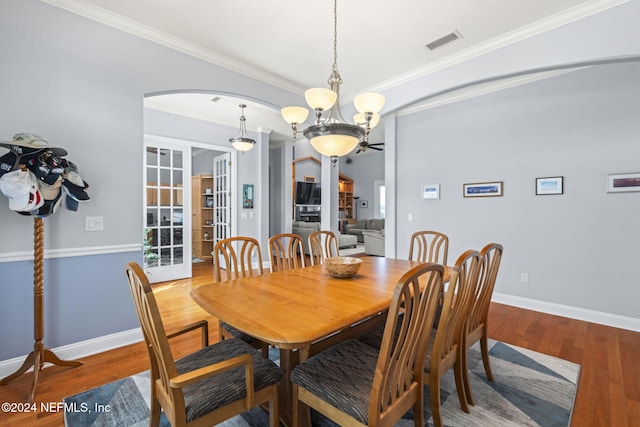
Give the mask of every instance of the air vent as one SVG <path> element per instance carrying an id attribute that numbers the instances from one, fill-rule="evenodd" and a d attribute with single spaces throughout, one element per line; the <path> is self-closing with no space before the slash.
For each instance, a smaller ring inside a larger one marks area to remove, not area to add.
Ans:
<path id="1" fill-rule="evenodd" d="M 426 44 L 425 43 L 425 47 L 431 51 L 432 51 L 443 46 L 461 38 L 462 38 L 458 31 L 455 31 Z"/>

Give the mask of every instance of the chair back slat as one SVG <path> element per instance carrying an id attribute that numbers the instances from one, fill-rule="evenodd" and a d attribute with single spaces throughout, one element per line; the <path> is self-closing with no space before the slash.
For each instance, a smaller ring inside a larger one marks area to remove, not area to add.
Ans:
<path id="1" fill-rule="evenodd" d="M 324 259 L 328 257 L 334 257 L 339 256 L 339 249 L 338 240 L 334 232 L 324 230 L 314 231 L 308 238 L 311 263 L 313 265 L 322 264 Z"/>
<path id="2" fill-rule="evenodd" d="M 481 260 L 480 253 L 474 250 L 466 250 L 456 261 L 442 305 L 442 313 L 440 317 L 434 341 L 432 360 L 432 366 L 437 363 L 449 358 L 454 354 L 461 343 L 462 328 L 468 314 L 470 305 L 477 285 Z"/>
<path id="3" fill-rule="evenodd" d="M 386 413 L 392 414 L 393 405 L 406 403 L 406 396 L 411 393 L 416 393 L 419 399 L 422 395 L 423 371 L 422 367 L 435 316 L 437 305 L 442 291 L 444 270 L 443 266 L 432 263 L 418 265 L 408 272 L 401 278 L 396 286 L 387 317 L 375 373 L 369 408 L 369 420 L 378 419 Z"/>
<path id="4" fill-rule="evenodd" d="M 434 231 L 419 231 L 412 234 L 410 241 L 409 254 L 409 259 L 421 262 L 430 262 L 447 265 L 448 249 L 449 241 L 448 236 L 442 233 Z"/>
<path id="5" fill-rule="evenodd" d="M 171 388 L 169 382 L 177 373 L 169 344 L 154 295 L 146 275 L 140 266 L 133 262 L 125 266 L 126 273 L 137 314 L 139 319 L 151 361 L 151 373 L 152 385 L 155 387 L 159 378 L 163 396 L 177 413 L 184 413 L 185 403 L 181 390 Z"/>
<path id="6" fill-rule="evenodd" d="M 466 325 L 465 332 L 468 335 L 476 330 L 485 326 L 487 321 L 489 307 L 495 285 L 495 283 L 503 252 L 503 246 L 496 243 L 492 243 L 485 246 L 480 252 L 481 258 L 481 263 L 477 288 L 473 296 L 473 299 Z"/>
<path id="7" fill-rule="evenodd" d="M 303 243 L 302 239 L 299 235 L 290 233 L 282 233 L 270 237 L 268 243 L 269 247 L 270 267 L 272 272 L 295 269 L 304 267 L 304 258 Z"/>
<path id="8" fill-rule="evenodd" d="M 213 253 L 214 275 L 217 282 L 258 275 L 263 274 L 262 257 L 261 251 L 259 243 L 256 239 L 249 237 L 239 236 L 221 240 L 216 243 Z M 257 265 L 254 267 L 254 260 Z"/>

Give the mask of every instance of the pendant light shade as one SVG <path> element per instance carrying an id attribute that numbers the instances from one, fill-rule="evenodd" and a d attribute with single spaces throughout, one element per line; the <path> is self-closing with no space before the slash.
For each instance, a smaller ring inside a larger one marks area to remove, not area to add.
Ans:
<path id="1" fill-rule="evenodd" d="M 353 150 L 360 144 L 368 144 L 369 130 L 381 120 L 379 114 L 383 107 L 385 99 L 382 95 L 374 93 L 364 93 L 355 97 L 354 101 L 356 109 L 360 112 L 355 119 L 355 124 L 347 123 L 343 118 L 340 109 L 340 97 L 339 90 L 342 80 L 337 67 L 337 0 L 334 0 L 334 42 L 333 46 L 334 58 L 332 71 L 328 80 L 329 88 L 312 88 L 305 91 L 305 100 L 315 113 L 315 122 L 303 131 L 304 136 L 309 140 L 313 148 L 321 154 L 330 157 L 334 166 L 337 161 L 338 157 L 346 155 Z M 295 139 L 297 131 L 297 126 L 307 119 L 299 109 L 303 107 L 288 107 L 281 110 L 283 117 L 292 127 Z"/>
<path id="2" fill-rule="evenodd" d="M 244 108 L 246 108 L 246 104 L 240 104 L 241 112 L 239 131 L 237 136 L 228 140 L 236 150 L 244 154 L 244 152 L 251 150 L 255 144 L 255 140 L 248 137 L 246 129 L 246 119 L 244 115 Z"/>

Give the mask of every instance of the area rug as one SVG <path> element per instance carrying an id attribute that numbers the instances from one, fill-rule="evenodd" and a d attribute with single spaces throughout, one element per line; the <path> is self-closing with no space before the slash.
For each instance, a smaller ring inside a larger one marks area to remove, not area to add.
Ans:
<path id="1" fill-rule="evenodd" d="M 342 256 L 349 256 L 361 254 L 364 254 L 364 244 L 362 243 L 358 243 L 355 247 L 339 249 L 339 255 Z"/>
<path id="2" fill-rule="evenodd" d="M 508 426 L 539 426 L 548 427 L 569 425 L 581 366 L 567 361 L 500 342 L 490 341 L 490 358 L 495 381 L 487 381 L 477 344 L 469 350 L 469 365 L 471 386 L 477 405 L 470 407 L 470 414 L 463 412 L 460 407 L 451 370 L 446 374 L 441 383 L 442 413 L 445 426 L 485 426 L 489 427 Z M 150 394 L 148 373 L 144 372 L 64 399 L 68 408 L 90 408 L 86 411 L 65 412 L 65 425 L 70 427 L 119 426 L 135 427 L 148 425 L 149 399 Z M 260 407 L 219 424 L 225 427 L 268 427 L 268 414 Z M 313 427 L 333 427 L 337 425 L 313 411 L 312 416 Z M 427 387 L 424 406 L 426 425 L 433 426 Z M 397 427 L 413 426 L 413 417 L 410 411 L 397 423 Z M 163 413 L 160 426 L 168 427 L 169 423 Z M 277 358 L 277 352 L 273 351 L 270 358 Z M 109 408 L 98 412 L 93 408 Z"/>

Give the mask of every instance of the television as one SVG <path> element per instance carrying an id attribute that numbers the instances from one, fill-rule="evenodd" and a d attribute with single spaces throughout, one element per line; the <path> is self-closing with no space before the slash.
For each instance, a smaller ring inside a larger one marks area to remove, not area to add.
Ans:
<path id="1" fill-rule="evenodd" d="M 295 200 L 295 204 L 304 205 L 321 205 L 321 188 L 319 183 L 300 182 L 296 182 Z"/>

